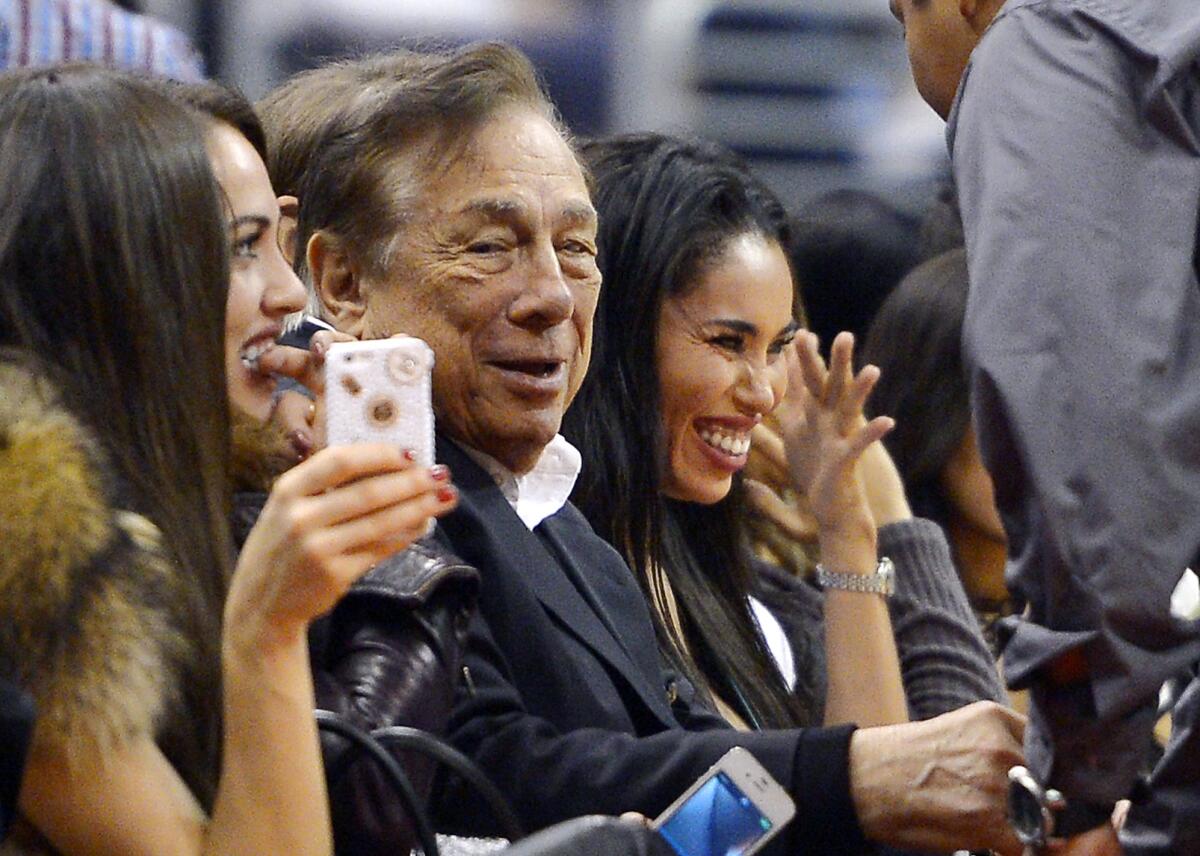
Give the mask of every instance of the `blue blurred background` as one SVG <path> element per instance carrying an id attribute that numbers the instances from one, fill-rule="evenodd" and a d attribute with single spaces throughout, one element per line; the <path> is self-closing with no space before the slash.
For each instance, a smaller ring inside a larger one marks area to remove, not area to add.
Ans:
<path id="1" fill-rule="evenodd" d="M 289 74 L 327 58 L 398 46 L 447 45 L 498 38 L 519 45 L 533 58 L 567 122 L 579 136 L 640 129 L 699 134 L 725 142 L 743 154 L 794 210 L 827 191 L 847 188 L 874 192 L 906 211 L 922 210 L 947 167 L 941 121 L 920 101 L 909 79 L 900 28 L 887 11 L 887 0 L 235 0 L 146 0 L 133 4 L 189 33 L 205 54 L 210 72 L 258 97 Z"/>

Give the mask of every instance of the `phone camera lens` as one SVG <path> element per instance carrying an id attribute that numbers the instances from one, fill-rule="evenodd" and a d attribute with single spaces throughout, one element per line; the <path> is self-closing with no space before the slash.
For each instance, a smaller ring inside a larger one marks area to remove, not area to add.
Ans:
<path id="1" fill-rule="evenodd" d="M 402 384 L 409 384 L 417 379 L 422 368 L 420 361 L 414 354 L 398 350 L 388 355 L 387 364 L 389 372 L 395 380 Z"/>
<path id="2" fill-rule="evenodd" d="M 395 422 L 398 416 L 398 409 L 394 401 L 386 396 L 377 396 L 368 403 L 366 413 L 368 424 L 375 428 L 384 428 Z"/>

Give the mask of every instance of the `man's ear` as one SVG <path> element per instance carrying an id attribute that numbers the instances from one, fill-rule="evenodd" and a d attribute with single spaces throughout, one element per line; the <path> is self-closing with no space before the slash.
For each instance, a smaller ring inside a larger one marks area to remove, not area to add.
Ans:
<path id="1" fill-rule="evenodd" d="M 361 338 L 364 331 L 366 303 L 361 275 L 342 242 L 330 233 L 318 230 L 310 238 L 306 247 L 307 263 L 314 289 L 323 307 L 325 315 L 339 331 Z"/>
<path id="2" fill-rule="evenodd" d="M 1003 4 L 1005 0 L 958 0 L 960 14 L 977 36 L 981 36 L 983 32 L 988 27 Z"/>
<path id="3" fill-rule="evenodd" d="M 295 267 L 296 257 L 296 248 L 295 244 L 297 235 L 299 204 L 296 196 L 286 195 L 277 198 L 280 214 L 277 239 L 280 249 L 289 265 Z"/>

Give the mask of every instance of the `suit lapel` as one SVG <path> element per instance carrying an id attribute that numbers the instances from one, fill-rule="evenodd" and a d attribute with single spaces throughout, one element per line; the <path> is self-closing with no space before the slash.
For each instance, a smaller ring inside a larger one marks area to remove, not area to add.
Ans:
<path id="1" fill-rule="evenodd" d="M 675 721 L 664 699 L 664 688 L 658 686 L 661 666 L 652 620 L 642 592 L 624 560 L 597 535 L 577 508 L 569 504 L 539 527 L 553 545 L 563 565 L 625 656 L 641 674 L 649 677 L 651 682 L 637 681 L 632 683 L 645 704 L 669 726 Z M 582 554 L 590 557 L 586 567 L 577 560 Z"/>
<path id="2" fill-rule="evenodd" d="M 460 509 L 443 524 L 454 528 L 463 513 L 472 521 L 472 539 L 489 563 L 507 565 L 509 573 L 520 575 L 563 631 L 573 635 L 628 683 L 656 716 L 670 727 L 675 721 L 665 703 L 664 688 L 657 687 L 655 679 L 659 672 L 656 652 L 648 670 L 648 661 L 636 664 L 622 642 L 622 637 L 638 643 L 635 650 L 645 650 L 647 622 L 642 628 L 629 619 L 629 610 L 619 616 L 602 604 L 612 601 L 613 569 L 606 570 L 600 583 L 610 594 L 606 600 L 589 583 L 596 569 L 581 566 L 573 557 L 598 555 L 598 547 L 605 546 L 571 505 L 539 526 L 555 547 L 554 552 L 524 525 L 489 475 L 457 446 L 439 437 L 437 458 L 451 467 L 460 496 Z M 621 597 L 642 597 L 634 584 L 632 589 L 621 593 Z M 626 578 L 630 572 L 614 552 L 610 558 L 620 564 Z M 580 539 L 588 534 L 595 543 L 581 546 Z M 645 611 L 644 602 L 636 602 L 635 616 Z M 652 634 L 648 637 L 651 651 L 658 652 Z"/>

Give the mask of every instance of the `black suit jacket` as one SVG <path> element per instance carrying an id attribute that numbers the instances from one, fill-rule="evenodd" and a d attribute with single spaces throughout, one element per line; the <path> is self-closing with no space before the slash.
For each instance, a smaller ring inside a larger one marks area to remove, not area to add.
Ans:
<path id="1" fill-rule="evenodd" d="M 450 466 L 461 495 L 460 508 L 439 523 L 439 537 L 481 572 L 480 609 L 465 658 L 467 673 L 450 723 L 451 740 L 485 769 L 512 800 L 527 827 L 534 830 L 581 814 L 617 814 L 631 809 L 655 817 L 731 746 L 747 747 L 797 800 L 797 816 L 780 852 L 843 853 L 861 849 L 863 842 L 850 799 L 847 763 L 851 728 L 739 733 L 695 701 L 691 685 L 663 669 L 646 602 L 628 566 L 570 504 L 529 532 L 488 474 L 456 446 L 439 438 L 438 459 Z M 478 834 L 494 831 L 470 801 L 451 790 L 442 801 L 442 816 L 450 826 Z"/>

